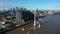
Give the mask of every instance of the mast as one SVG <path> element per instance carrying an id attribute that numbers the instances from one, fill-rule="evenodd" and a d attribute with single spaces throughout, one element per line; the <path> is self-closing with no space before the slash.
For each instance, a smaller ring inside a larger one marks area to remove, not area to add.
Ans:
<path id="1" fill-rule="evenodd" d="M 34 11 L 34 28 L 36 25 L 36 11 Z"/>

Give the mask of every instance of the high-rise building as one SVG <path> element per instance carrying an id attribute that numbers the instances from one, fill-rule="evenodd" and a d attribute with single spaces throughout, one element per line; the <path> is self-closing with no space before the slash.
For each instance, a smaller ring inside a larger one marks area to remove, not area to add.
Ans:
<path id="1" fill-rule="evenodd" d="M 18 7 L 16 7 L 16 22 L 20 24 L 21 23 L 21 19 L 22 17 L 21 10 L 20 12 Z"/>

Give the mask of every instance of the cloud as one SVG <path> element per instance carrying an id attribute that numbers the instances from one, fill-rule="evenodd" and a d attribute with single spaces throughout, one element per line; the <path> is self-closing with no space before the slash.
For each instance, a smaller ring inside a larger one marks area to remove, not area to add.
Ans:
<path id="1" fill-rule="evenodd" d="M 12 8 L 15 7 L 11 5 L 6 3 L 0 3 L 0 9 L 5 9 Z"/>

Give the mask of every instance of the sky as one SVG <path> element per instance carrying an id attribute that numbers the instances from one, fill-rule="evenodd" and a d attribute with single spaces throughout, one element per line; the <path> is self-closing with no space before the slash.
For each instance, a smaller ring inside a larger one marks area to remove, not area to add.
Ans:
<path id="1" fill-rule="evenodd" d="M 49 10 L 60 10 L 60 0 L 0 0 L 0 9 L 7 9 L 15 7 L 23 7 L 29 9 L 36 9 L 39 8 L 37 9 Z"/>

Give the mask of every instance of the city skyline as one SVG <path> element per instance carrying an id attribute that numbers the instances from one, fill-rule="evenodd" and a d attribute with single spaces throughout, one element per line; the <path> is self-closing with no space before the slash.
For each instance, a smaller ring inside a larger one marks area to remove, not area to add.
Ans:
<path id="1" fill-rule="evenodd" d="M 39 8 L 37 9 L 49 10 L 60 10 L 60 0 L 0 0 L 0 9 L 7 9 L 15 7 L 23 7 L 29 9 L 36 9 Z"/>

